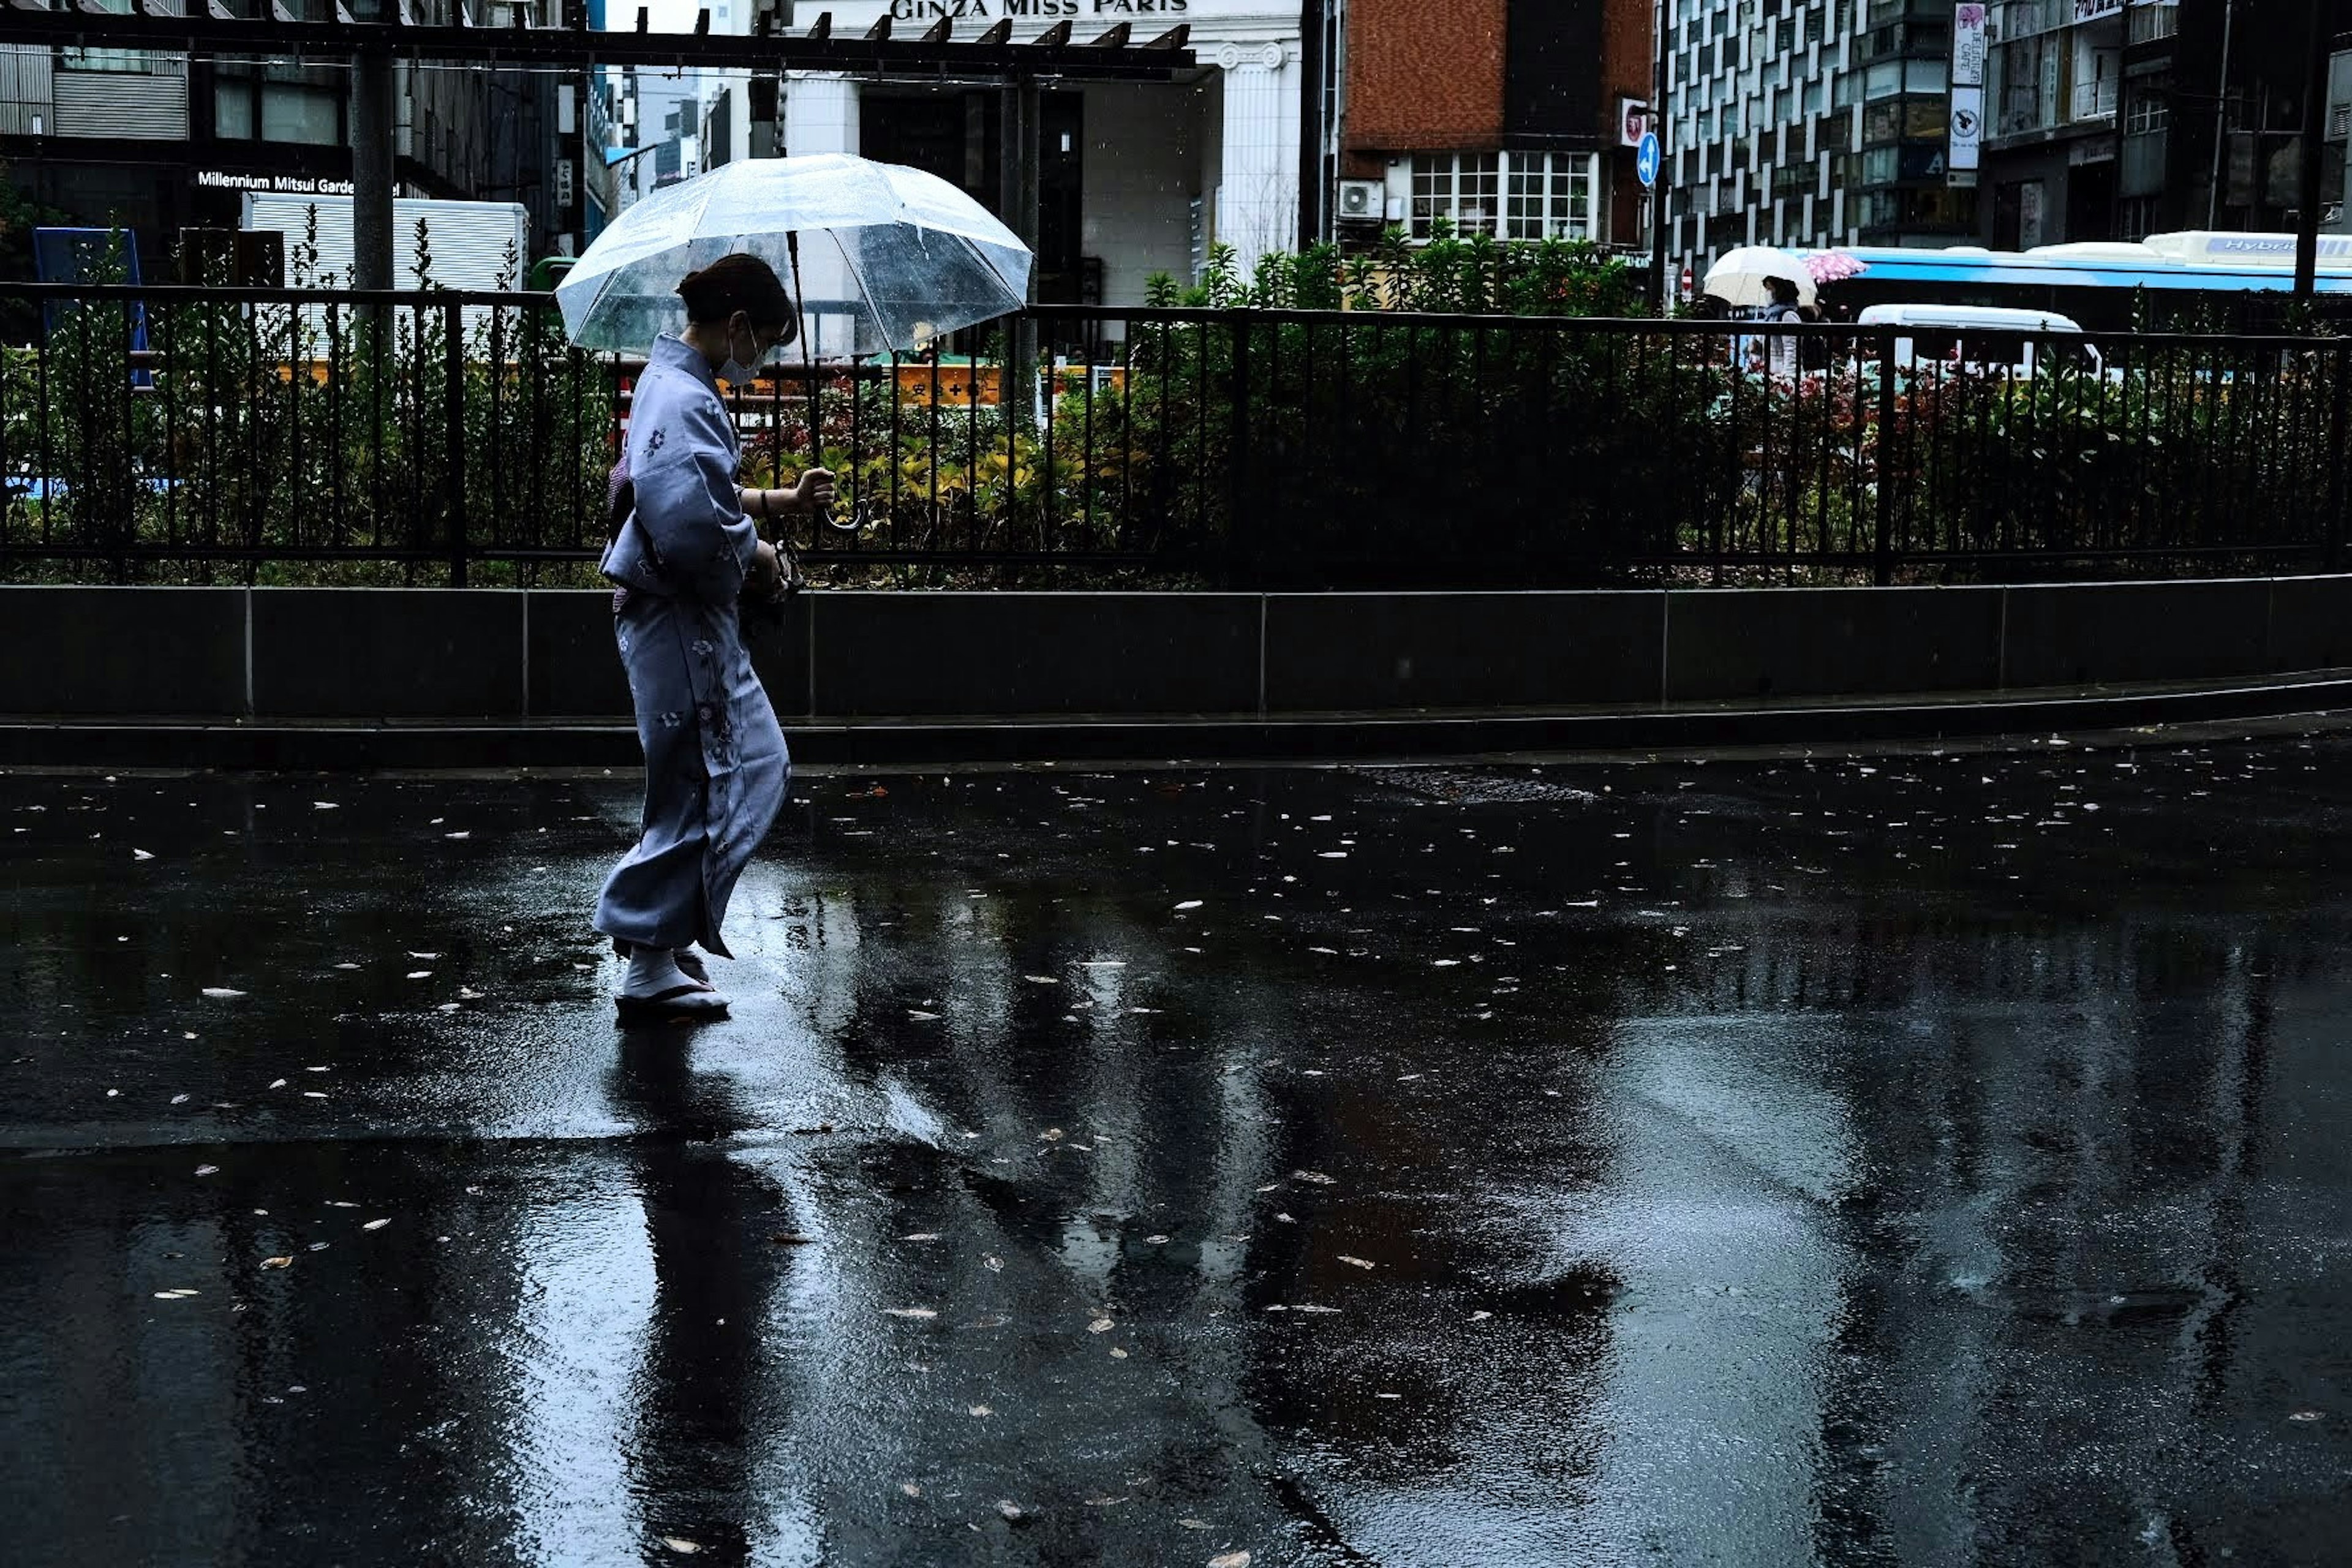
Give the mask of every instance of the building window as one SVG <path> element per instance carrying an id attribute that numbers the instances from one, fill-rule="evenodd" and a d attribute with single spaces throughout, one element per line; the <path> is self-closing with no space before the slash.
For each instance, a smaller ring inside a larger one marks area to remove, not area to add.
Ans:
<path id="1" fill-rule="evenodd" d="M 2126 133 L 2134 136 L 2157 134 L 2168 130 L 2169 116 L 2168 100 L 2161 92 L 2151 89 L 2142 91 L 2128 99 L 2126 117 Z"/>
<path id="2" fill-rule="evenodd" d="M 2179 0 L 2158 0 L 2153 5 L 2143 1 L 2133 5 L 2129 11 L 2129 41 L 2133 43 L 2149 42 L 2177 36 L 2179 29 Z"/>
<path id="3" fill-rule="evenodd" d="M 348 89 L 335 68 L 275 65 L 224 58 L 215 67 L 215 135 L 225 140 L 249 140 L 317 145 L 339 145 L 344 141 L 342 118 Z"/>
<path id="4" fill-rule="evenodd" d="M 1505 153 L 1416 154 L 1413 160 L 1411 237 L 1421 241 L 1431 237 L 1436 219 L 1449 219 L 1459 235 L 1484 235 L 1513 240 L 1594 237 L 1598 158 L 1589 153 Z"/>
<path id="5" fill-rule="evenodd" d="M 2129 241 L 2144 240 L 2152 230 L 2157 218 L 2158 197 L 2151 195 L 2126 197 L 2121 201 L 2119 213 L 2120 238 Z"/>
<path id="6" fill-rule="evenodd" d="M 1500 156 L 1495 153 L 1416 154 L 1413 163 L 1412 237 L 1429 238 L 1434 219 L 1449 218 L 1458 233 L 1495 235 L 1497 228 Z"/>
<path id="7" fill-rule="evenodd" d="M 1507 153 L 1508 193 L 1505 237 L 1517 240 L 1592 237 L 1598 161 L 1588 154 Z"/>
<path id="8" fill-rule="evenodd" d="M 2071 118 L 2075 121 L 2110 117 L 2115 113 L 2117 83 L 2120 74 L 2119 48 L 2099 38 L 2091 28 L 2079 28 L 2074 36 Z"/>
<path id="9" fill-rule="evenodd" d="M 134 48 L 68 47 L 60 50 L 58 64 L 63 68 L 84 71 L 124 73 L 152 73 L 167 57 L 160 53 Z"/>
<path id="10" fill-rule="evenodd" d="M 165 57 L 138 48 L 66 47 L 59 51 L 58 64 L 64 68 L 89 71 L 143 73 L 154 71 Z M 102 13 L 126 15 L 131 11 L 131 0 L 95 0 L 94 8 Z"/>
<path id="11" fill-rule="evenodd" d="M 1994 134 L 2004 136 L 2046 129 L 2057 122 L 2058 49 L 2037 37 L 1999 47 L 1992 65 L 1999 85 Z"/>
<path id="12" fill-rule="evenodd" d="M 261 96 L 261 137 L 263 141 L 329 145 L 339 144 L 341 96 L 332 90 L 301 83 L 264 82 Z"/>
<path id="13" fill-rule="evenodd" d="M 215 89 L 215 135 L 226 140 L 252 140 L 256 133 L 254 97 L 250 82 L 240 79 L 216 83 Z"/>

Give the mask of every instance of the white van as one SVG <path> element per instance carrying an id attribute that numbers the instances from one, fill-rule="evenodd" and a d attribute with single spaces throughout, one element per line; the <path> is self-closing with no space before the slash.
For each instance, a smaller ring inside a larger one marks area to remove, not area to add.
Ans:
<path id="1" fill-rule="evenodd" d="M 1924 362 L 1964 364 L 1979 370 L 2006 370 L 2021 376 L 2065 372 L 2100 373 L 2102 358 L 2090 343 L 2051 343 L 2029 335 L 2082 334 L 2080 324 L 2061 314 L 2026 309 L 1924 304 L 1870 305 L 1855 319 L 1858 328 L 1903 328 L 1895 342 L 1895 364 L 1908 370 Z M 1875 353 L 1872 340 L 1864 339 L 1860 347 L 1866 357 Z"/>

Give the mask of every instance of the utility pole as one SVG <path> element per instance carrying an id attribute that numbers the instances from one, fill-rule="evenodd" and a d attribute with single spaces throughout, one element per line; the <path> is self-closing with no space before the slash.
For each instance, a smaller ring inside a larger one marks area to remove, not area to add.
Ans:
<path id="1" fill-rule="evenodd" d="M 1674 292 L 1667 277 L 1667 231 L 1670 185 L 1666 109 L 1667 89 L 1666 23 L 1670 0 L 1653 0 L 1654 59 L 1653 89 L 1646 128 L 1659 138 L 1658 170 L 1651 193 L 1652 258 L 1656 314 L 1661 320 L 1670 316 Z"/>
<path id="2" fill-rule="evenodd" d="M 2333 41 L 2331 0 L 2309 0 L 2308 49 L 2298 175 L 2298 221 L 2294 298 L 2307 301 L 2315 296 L 2321 198 L 2321 168 L 2325 142 L 2331 46 Z"/>
<path id="3" fill-rule="evenodd" d="M 2223 0 L 2219 81 L 2215 94 L 2214 125 L 2206 227 L 2210 230 L 2217 226 L 2227 142 L 2235 0 Z"/>
<path id="4" fill-rule="evenodd" d="M 2118 74 L 2114 109 L 2115 181 L 2109 216 L 2110 238 L 2125 239 L 2122 218 L 2126 198 L 2125 189 L 2127 180 L 2128 160 L 2126 155 L 2130 80 L 2131 13 L 2127 6 L 2123 16 L 2124 42 L 2117 55 Z"/>
<path id="5" fill-rule="evenodd" d="M 1665 167 L 1665 154 L 1661 147 L 1659 172 L 1651 194 L 1651 219 L 1653 231 L 1652 261 L 1656 286 L 1656 315 L 1662 320 L 1671 315 L 1675 291 L 1668 279 L 1667 237 L 1669 182 Z"/>
<path id="6" fill-rule="evenodd" d="M 353 288 L 360 289 L 390 289 L 394 284 L 394 121 L 393 62 L 388 49 L 369 47 L 353 57 L 349 111 L 353 190 Z"/>

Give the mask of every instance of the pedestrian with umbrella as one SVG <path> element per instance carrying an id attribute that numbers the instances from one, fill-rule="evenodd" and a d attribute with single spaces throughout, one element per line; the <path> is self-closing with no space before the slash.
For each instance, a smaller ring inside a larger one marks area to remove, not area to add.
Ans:
<path id="1" fill-rule="evenodd" d="M 1816 283 L 1802 260 L 1790 252 L 1765 246 L 1743 246 L 1727 251 L 1709 267 L 1703 284 L 1704 291 L 1748 314 L 1750 319 L 1786 323 L 1802 320 L 1802 310 L 1815 304 Z M 1766 368 L 1775 376 L 1792 377 L 1798 369 L 1798 346 L 1794 337 L 1777 332 L 1762 342 L 1744 338 L 1736 347 L 1740 360 L 1759 362 L 1748 368 Z"/>
<path id="2" fill-rule="evenodd" d="M 623 1012 L 721 1015 L 727 1007 L 689 944 L 729 956 L 719 928 L 734 882 L 780 809 L 790 774 L 785 739 L 743 645 L 740 600 L 772 598 L 785 588 L 785 569 L 773 544 L 758 537 L 757 520 L 818 508 L 833 499 L 831 475 L 813 467 L 788 490 L 744 489 L 736 484 L 741 453 L 717 381 L 743 384 L 777 345 L 798 335 L 790 297 L 772 268 L 739 252 L 689 274 L 677 286 L 688 319 L 684 331 L 657 336 L 635 389 L 621 479 L 613 503 L 614 530 L 601 567 L 615 584 L 615 634 L 631 689 L 648 773 L 640 839 L 605 881 L 594 924 L 628 960 L 617 1002 Z"/>
<path id="3" fill-rule="evenodd" d="M 813 351 L 807 279 L 820 280 L 818 320 L 836 323 L 835 351 L 858 356 L 908 346 L 1022 306 L 1030 256 L 1010 231 L 954 186 L 913 170 L 832 155 L 734 163 L 646 197 L 598 237 L 556 290 L 572 341 L 594 349 L 651 346 L 633 395 L 622 464 L 615 470 L 604 574 L 614 583 L 615 639 L 627 673 L 647 771 L 640 837 L 606 879 L 593 922 L 627 963 L 615 1002 L 624 1016 L 722 1016 L 729 1007 L 691 948 L 731 958 L 720 931 L 735 884 L 780 811 L 789 783 L 789 749 L 744 644 L 740 613 L 791 586 L 790 561 L 759 533 L 762 521 L 824 510 L 834 500 L 833 476 L 814 463 L 785 489 L 740 487 L 740 447 L 719 383 L 742 387 L 779 346 L 799 342 L 805 365 Z"/>

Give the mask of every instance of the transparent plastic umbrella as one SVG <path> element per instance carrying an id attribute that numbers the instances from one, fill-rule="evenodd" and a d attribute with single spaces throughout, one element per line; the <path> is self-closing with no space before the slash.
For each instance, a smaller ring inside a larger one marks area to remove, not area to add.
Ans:
<path id="1" fill-rule="evenodd" d="M 803 353 L 827 357 L 921 348 L 939 335 L 1021 309 L 1033 258 L 1016 236 L 965 193 L 928 173 L 843 154 L 739 161 L 653 193 L 631 206 L 598 237 L 557 286 L 557 301 L 572 341 L 586 348 L 642 352 L 660 331 L 683 328 L 686 315 L 675 287 L 685 275 L 731 252 L 748 252 L 767 261 L 803 300 L 808 335 Z"/>

